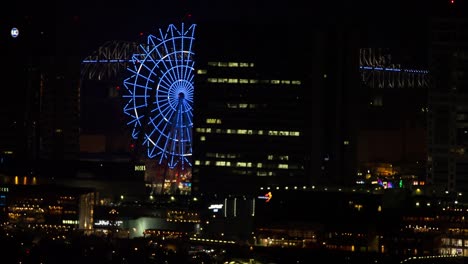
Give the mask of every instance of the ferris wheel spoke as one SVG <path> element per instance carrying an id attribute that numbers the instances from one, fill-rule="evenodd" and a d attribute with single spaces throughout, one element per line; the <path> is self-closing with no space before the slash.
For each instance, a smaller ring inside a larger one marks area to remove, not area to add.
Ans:
<path id="1" fill-rule="evenodd" d="M 181 74 L 181 79 L 184 80 L 187 85 L 192 84 L 191 80 L 190 82 L 190 77 L 193 73 L 193 68 L 188 65 L 183 65 L 181 68 L 182 76 Z"/>
<path id="2" fill-rule="evenodd" d="M 152 62 L 152 63 L 156 68 L 158 64 L 156 60 L 155 59 L 154 57 L 153 59 L 152 52 L 153 54 L 153 49 L 146 49 L 145 48 L 141 49 L 145 52 L 145 60 L 148 61 Z M 153 44 L 154 46 L 154 43 Z"/>
<path id="3" fill-rule="evenodd" d="M 149 82 L 154 83 L 154 80 L 151 78 L 149 78 L 153 75 L 155 75 L 153 71 L 151 71 L 148 75 L 148 76 L 141 74 L 136 75 L 136 78 L 137 76 L 138 80 L 140 79 L 144 79 L 146 81 L 144 82 Z"/>
<path id="4" fill-rule="evenodd" d="M 142 63 L 141 66 L 142 67 L 148 71 L 149 72 L 143 72 L 146 74 L 142 74 L 141 72 L 141 68 L 138 74 L 139 77 L 142 77 L 148 79 L 150 74 L 154 71 L 154 67 L 151 68 L 150 66 L 145 63 Z M 145 62 L 150 61 L 148 60 L 144 60 L 146 61 L 142 61 Z"/>
<path id="5" fill-rule="evenodd" d="M 170 116 L 172 113 L 172 109 L 169 103 L 167 102 L 161 102 L 157 105 L 159 105 L 159 109 L 157 110 L 163 119 L 170 120 Z"/>
<path id="6" fill-rule="evenodd" d="M 186 71 L 187 73 L 187 68 L 184 63 L 186 63 L 183 60 L 184 54 L 182 53 L 180 53 L 181 58 L 180 65 L 181 66 L 177 67 L 178 77 L 179 80 L 184 80 L 184 82 L 187 78 Z"/>
<path id="7" fill-rule="evenodd" d="M 188 143 L 192 142 L 192 137 L 191 130 L 188 126 L 186 127 L 185 128 L 185 132 L 187 136 L 187 141 Z"/>
<path id="8" fill-rule="evenodd" d="M 167 93 L 168 93 L 170 86 L 171 88 L 172 83 L 163 76 L 160 81 L 158 86 L 159 90 L 163 91 Z"/>
<path id="9" fill-rule="evenodd" d="M 174 72 L 174 65 L 173 67 L 172 63 L 168 63 L 170 64 L 168 68 L 166 65 L 166 69 L 167 69 L 164 73 L 161 78 L 163 81 L 163 79 L 167 79 L 166 82 L 173 83 L 177 80 L 177 77 Z"/>
<path id="10" fill-rule="evenodd" d="M 193 66 L 188 69 L 190 69 L 189 73 L 189 77 L 188 75 L 186 79 L 189 83 L 193 84 L 194 80 L 194 76 L 196 75 L 193 74 L 194 70 Z"/>
<path id="11" fill-rule="evenodd" d="M 154 124 L 154 120 L 153 117 L 149 123 L 150 124 L 152 124 L 155 129 L 151 130 L 151 132 L 146 136 L 145 140 L 151 139 L 151 138 L 155 132 L 160 132 L 156 129 L 158 126 Z M 160 124 L 162 121 L 163 120 L 160 120 Z"/>
<path id="12" fill-rule="evenodd" d="M 152 88 L 147 86 L 136 83 L 134 84 L 134 88 L 139 88 L 146 90 L 152 90 Z M 137 89 L 133 89 L 135 90 Z"/>
<path id="13" fill-rule="evenodd" d="M 181 64 L 184 64 L 184 42 L 185 44 L 184 36 L 182 34 L 178 34 L 182 36 L 179 38 L 180 42 L 181 50 L 180 48 L 181 58 Z M 181 31 L 184 32 L 183 28 L 183 24 L 182 27 Z"/>
<path id="14" fill-rule="evenodd" d="M 172 62 L 171 56 L 172 52 L 170 48 L 167 44 L 168 42 L 168 40 L 164 40 L 162 43 L 164 48 L 165 54 L 165 56 L 162 60 L 162 62 L 166 65 L 166 62 L 168 62 L 170 66 L 170 67 L 165 66 L 167 67 L 165 68 L 169 69 L 173 67 Z"/>
<path id="15" fill-rule="evenodd" d="M 191 114 L 191 110 L 192 108 L 190 104 L 194 103 L 191 100 L 187 99 L 185 101 L 184 99 L 183 106 L 183 112 L 190 112 Z"/>

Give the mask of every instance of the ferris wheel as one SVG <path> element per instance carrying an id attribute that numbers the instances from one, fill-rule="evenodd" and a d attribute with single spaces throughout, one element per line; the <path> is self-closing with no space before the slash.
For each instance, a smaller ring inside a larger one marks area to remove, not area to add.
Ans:
<path id="1" fill-rule="evenodd" d="M 192 50 L 194 41 L 195 23 L 187 27 L 183 22 L 179 28 L 172 24 L 165 30 L 159 29 L 158 34 L 148 36 L 146 44 L 139 45 L 141 52 L 133 55 L 131 61 L 131 65 L 128 69 L 130 76 L 124 80 L 125 93 L 122 97 L 127 100 L 123 112 L 131 118 L 127 124 L 132 128 L 132 138 L 136 140 L 140 138 L 142 143 L 146 148 L 147 157 L 155 160 L 160 164 L 166 164 L 170 169 L 178 168 L 183 170 L 191 166 L 193 117 L 194 71 L 194 54 Z"/>

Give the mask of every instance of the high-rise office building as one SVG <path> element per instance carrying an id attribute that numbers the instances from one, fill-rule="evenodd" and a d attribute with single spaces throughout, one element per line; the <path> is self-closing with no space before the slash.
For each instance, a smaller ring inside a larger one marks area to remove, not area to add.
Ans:
<path id="1" fill-rule="evenodd" d="M 301 188 L 315 184 L 351 185 L 355 182 L 356 162 L 356 136 L 358 106 L 359 70 L 359 53 L 358 38 L 345 27 L 338 29 L 331 25 L 322 27 L 298 28 L 275 24 L 254 27 L 230 28 L 224 25 L 222 30 L 212 26 L 205 28 L 201 24 L 198 40 L 197 80 L 195 93 L 194 180 L 200 191 L 239 193 L 257 190 L 261 187 Z M 214 40 L 213 35 L 220 36 L 220 41 Z"/>
<path id="2" fill-rule="evenodd" d="M 218 33 L 216 28 L 200 25 L 197 46 L 197 54 L 194 117 L 194 192 L 251 193 L 257 190 L 259 186 L 296 185 L 306 183 L 304 166 L 306 161 L 304 154 L 305 147 L 304 118 L 308 113 L 304 110 L 304 85 L 297 69 L 298 65 L 290 65 L 289 70 L 285 63 L 288 55 L 278 53 L 273 42 L 259 43 L 258 31 L 251 28 L 236 29 L 224 28 L 229 35 Z M 206 37 L 214 32 L 220 36 L 219 40 Z M 285 47 L 283 51 L 292 52 Z"/>
<path id="3" fill-rule="evenodd" d="M 468 142 L 468 119 L 467 115 L 468 107 L 468 37 L 466 13 L 463 17 L 458 5 L 450 6 L 447 13 L 433 18 L 432 25 L 432 43 L 430 56 L 431 62 L 431 72 L 433 81 L 429 96 L 428 137 L 428 144 L 429 150 L 427 180 L 436 190 L 447 191 L 468 191 L 468 164 L 466 150 L 466 146 Z"/>

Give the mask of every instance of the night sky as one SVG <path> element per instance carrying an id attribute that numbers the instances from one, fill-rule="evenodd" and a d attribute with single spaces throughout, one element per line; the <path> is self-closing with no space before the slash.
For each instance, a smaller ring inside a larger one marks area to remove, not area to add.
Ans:
<path id="1" fill-rule="evenodd" d="M 153 1 L 149 0 L 131 1 L 93 1 L 89 0 L 75 1 L 34 1 L 28 0 L 19 2 L 3 2 L 1 23 L 2 37 L 0 44 L 6 40 L 2 39 L 8 37 L 11 27 L 17 26 L 23 34 L 35 34 L 34 31 L 48 32 L 55 41 L 55 45 L 59 45 L 61 38 L 65 44 L 70 36 L 78 36 L 79 46 L 84 54 L 107 40 L 115 39 L 128 40 L 136 40 L 141 32 L 149 33 L 167 24 L 182 21 L 201 23 L 238 23 L 260 25 L 280 24 L 306 28 L 317 24 L 324 25 L 345 24 L 373 32 L 377 35 L 395 35 L 394 39 L 410 38 L 424 38 L 424 28 L 431 13 L 442 10 L 439 6 L 447 8 L 450 0 L 414 1 L 392 1 L 384 0 L 372 1 L 368 0 L 360 1 L 326 1 L 232 0 L 189 0 Z M 462 0 L 457 0 L 457 4 L 461 6 Z"/>

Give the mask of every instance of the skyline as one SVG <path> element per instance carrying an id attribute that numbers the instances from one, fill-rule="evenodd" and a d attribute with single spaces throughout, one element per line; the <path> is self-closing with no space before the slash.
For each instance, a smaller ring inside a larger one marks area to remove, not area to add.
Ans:
<path id="1" fill-rule="evenodd" d="M 253 9 L 241 9 L 248 3 L 242 2 L 231 9 L 232 2 L 211 6 L 210 12 L 192 3 L 182 1 L 169 4 L 160 3 L 165 15 L 155 18 L 158 12 L 152 13 L 153 4 L 136 16 L 134 12 L 135 5 L 128 9 L 126 15 L 115 17 L 122 5 L 110 6 L 105 15 L 99 12 L 106 3 L 97 4 L 95 11 L 82 15 L 73 15 L 55 12 L 62 7 L 58 6 L 52 11 L 19 17 L 25 24 L 24 30 L 19 26 L 20 34 L 16 39 L 10 38 L 10 45 L 6 45 L 7 60 L 13 60 L 12 73 L 17 69 L 24 70 L 26 63 L 47 75 L 68 78 L 79 84 L 77 68 L 84 55 L 97 48 L 102 41 L 114 40 L 117 33 L 121 41 L 132 41 L 127 39 L 129 33 L 136 34 L 140 41 L 154 31 L 135 30 L 143 20 L 148 25 L 178 16 L 174 13 L 182 13 L 186 19 L 199 25 L 202 32 L 209 27 L 205 32 L 195 36 L 202 60 L 255 60 L 255 77 L 298 79 L 306 80 L 305 89 L 314 91 L 314 99 L 298 93 L 298 97 L 317 105 L 314 111 L 315 118 L 308 121 L 325 120 L 320 129 L 334 129 L 333 119 L 340 120 L 343 130 L 353 126 L 340 113 L 358 102 L 366 104 L 365 100 L 357 95 L 352 87 L 358 87 L 358 49 L 364 47 L 387 47 L 402 54 L 392 54 L 392 61 L 406 68 L 427 69 L 426 59 L 429 43 L 425 38 L 429 32 L 428 25 L 430 14 L 418 13 L 414 9 L 415 3 L 402 10 L 399 3 L 388 11 L 394 11 L 395 21 L 386 21 L 386 15 L 381 16 L 382 23 L 363 23 L 379 14 L 363 8 L 362 4 L 352 5 L 338 2 L 335 14 L 326 14 L 310 19 L 303 14 L 310 10 L 301 5 L 285 5 L 279 2 L 266 3 L 254 2 Z M 118 104 L 103 106 L 102 101 L 115 97 L 117 91 L 106 97 L 108 86 L 98 90 L 102 97 L 91 98 L 98 108 L 89 108 L 87 115 L 97 124 L 103 124 L 106 116 L 93 113 L 103 110 L 110 117 Z M 316 142 L 311 149 L 324 148 L 316 153 L 319 162 L 321 155 L 327 156 L 329 151 L 338 151 L 336 144 L 352 130 L 337 133 L 325 143 Z M 51 82 L 50 87 L 52 102 L 58 98 L 53 97 L 64 84 Z M 67 116 L 63 114 L 58 120 L 50 119 L 51 125 L 58 126 L 66 124 Z M 237 16 L 218 17 L 219 11 L 224 8 Z M 313 12 L 331 10 L 332 4 L 323 4 Z M 51 113 L 56 114 L 54 109 L 65 107 L 51 102 Z M 16 80 L 8 77 L 7 84 L 19 86 Z M 414 23 L 405 26 L 404 22 L 419 22 L 422 26 L 416 28 Z M 207 93 L 208 100 L 218 100 L 212 94 Z M 76 118 L 75 109 L 70 109 L 68 114 Z M 81 103 L 90 98 L 89 94 L 79 99 Z M 103 125 L 104 130 L 121 129 L 117 126 L 111 128 Z M 69 102 L 76 102 L 69 90 Z M 122 143 L 116 148 L 125 150 L 126 144 Z M 80 95 L 85 95 L 85 86 L 81 86 Z M 324 81 L 322 77 L 330 74 L 330 81 Z M 349 105 L 334 105 L 343 100 Z M 345 8 L 350 8 L 348 16 L 343 14 Z M 199 12 L 187 13 L 187 9 L 195 9 Z M 278 103 L 272 95 L 270 104 Z M 67 71 L 62 71 L 65 64 L 70 67 Z M 80 134 L 87 129 L 80 126 Z M 81 122 L 86 117 L 81 111 Z M 115 125 L 124 120 L 113 120 Z M 209 65 L 201 63 L 200 69 Z M 253 78 L 246 75 L 237 78 Z M 357 8 L 360 12 L 351 15 Z M 359 17 L 364 11 L 367 15 Z M 134 17 L 134 23 L 128 23 Z M 224 100 L 233 100 L 231 96 Z M 322 110 L 324 116 L 318 116 Z M 301 129 L 308 130 L 302 124 Z M 198 120 L 201 125 L 205 120 Z M 408 66 L 407 62 L 416 64 Z M 16 53 L 10 52 L 9 47 Z M 214 113 L 219 110 L 210 110 Z"/>
<path id="2" fill-rule="evenodd" d="M 245 263 L 309 263 L 317 258 L 349 263 L 430 263 L 445 262 L 446 258 L 468 257 L 468 199 L 468 18 L 437 20 L 434 15 L 447 15 L 446 10 L 464 6 L 465 0 L 423 1 L 325 1 L 317 3 L 255 0 L 223 1 L 170 0 L 124 3 L 81 1 L 66 3 L 18 3 L 0 24 L 0 48 L 6 67 L 0 93 L 0 236 L 9 243 L 8 253 L 15 262 L 62 262 L 140 263 L 230 263 L 236 256 L 246 256 Z M 163 247 L 180 256 L 164 259 Z M 13 26 L 20 30 L 16 39 L 9 34 Z M 200 258 L 202 252 L 213 252 L 212 258 Z M 159 30 L 171 29 L 167 35 L 158 36 Z"/>

